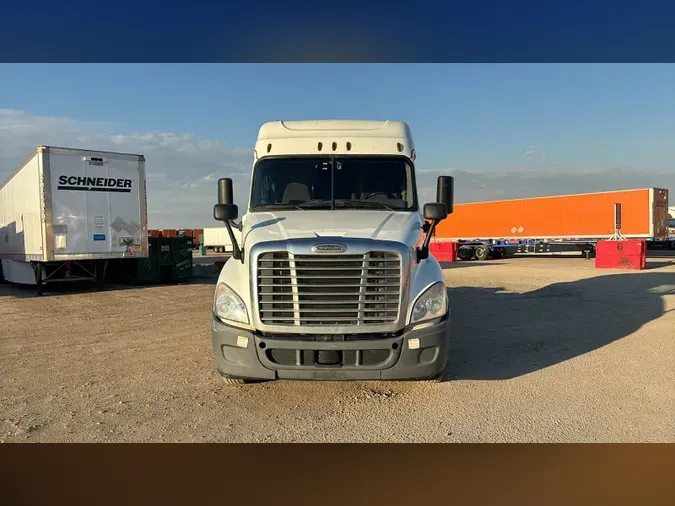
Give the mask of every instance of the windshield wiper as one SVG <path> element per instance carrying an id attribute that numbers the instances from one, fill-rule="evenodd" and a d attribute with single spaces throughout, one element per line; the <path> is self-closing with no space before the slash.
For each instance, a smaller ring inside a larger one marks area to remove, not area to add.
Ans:
<path id="1" fill-rule="evenodd" d="M 253 206 L 254 210 L 266 210 L 285 209 L 289 207 L 293 207 L 299 210 L 305 211 L 305 209 L 296 204 L 290 203 L 277 203 L 275 204 L 264 204 Z"/>
<path id="2" fill-rule="evenodd" d="M 317 199 L 315 200 L 311 200 L 298 204 L 298 206 L 300 206 L 304 208 L 309 207 L 320 207 L 325 205 L 329 206 L 333 205 L 332 204 L 330 200 Z"/>
<path id="3" fill-rule="evenodd" d="M 377 208 L 381 208 L 389 210 L 394 212 L 394 209 L 381 202 L 377 201 L 370 201 L 354 199 L 347 199 L 345 200 L 336 201 L 336 204 L 341 203 L 339 204 L 362 206 L 371 208 L 374 206 Z"/>
<path id="4" fill-rule="evenodd" d="M 304 211 L 308 208 L 320 207 L 325 206 L 330 206 L 332 202 L 325 200 L 309 200 L 311 201 L 301 202 L 297 204 L 293 203 L 285 203 L 263 204 L 252 207 L 256 210 L 275 209 L 285 209 L 291 207 Z"/>

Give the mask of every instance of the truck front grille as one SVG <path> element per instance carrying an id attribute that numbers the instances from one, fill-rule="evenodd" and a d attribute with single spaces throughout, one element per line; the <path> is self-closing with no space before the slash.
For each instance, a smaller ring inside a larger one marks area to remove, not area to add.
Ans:
<path id="1" fill-rule="evenodd" d="M 287 252 L 262 253 L 258 259 L 257 286 L 260 321 L 266 325 L 297 325 L 320 326 L 343 325 L 378 325 L 396 323 L 399 315 L 401 287 L 401 259 L 396 253 L 372 251 L 364 255 L 294 255 Z"/>

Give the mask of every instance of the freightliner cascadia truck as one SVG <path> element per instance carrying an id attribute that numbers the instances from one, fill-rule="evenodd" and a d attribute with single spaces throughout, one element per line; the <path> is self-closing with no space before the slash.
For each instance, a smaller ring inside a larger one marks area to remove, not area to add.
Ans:
<path id="1" fill-rule="evenodd" d="M 254 161 L 246 211 L 238 224 L 239 208 L 234 203 L 232 180 L 228 178 L 218 180 L 218 201 L 213 210 L 214 218 L 225 225 L 233 246 L 232 257 L 226 262 L 217 280 L 212 311 L 212 350 L 216 368 L 227 384 L 280 379 L 321 380 L 441 380 L 448 361 L 450 308 L 441 266 L 428 252 L 432 231 L 453 209 L 453 178 L 438 177 L 436 202 L 419 204 L 415 176 L 415 150 L 409 126 L 401 121 L 325 120 L 267 122 L 260 128 L 254 152 Z M 239 241 L 233 229 L 241 231 Z"/>

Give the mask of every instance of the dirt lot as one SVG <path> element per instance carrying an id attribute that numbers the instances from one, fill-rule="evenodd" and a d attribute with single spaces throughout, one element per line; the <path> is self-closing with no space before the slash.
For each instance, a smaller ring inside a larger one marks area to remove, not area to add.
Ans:
<path id="1" fill-rule="evenodd" d="M 482 263 L 458 263 L 445 270 L 452 306 L 454 335 L 448 381 L 437 385 L 409 383 L 346 383 L 280 382 L 229 388 L 219 381 L 211 362 L 209 315 L 214 279 L 202 279 L 190 285 L 75 292 L 34 297 L 32 291 L 0 284 L 0 441 L 9 442 L 284 441 L 411 441 L 428 442 L 479 441 L 675 441 L 675 257 L 650 259 L 650 270 L 639 272 L 596 271 L 592 262 L 577 258 L 522 258 Z"/>

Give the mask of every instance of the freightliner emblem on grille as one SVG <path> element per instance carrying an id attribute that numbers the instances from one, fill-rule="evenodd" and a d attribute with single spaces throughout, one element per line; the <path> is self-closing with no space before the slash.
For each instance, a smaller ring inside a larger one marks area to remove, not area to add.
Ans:
<path id="1" fill-rule="evenodd" d="M 345 251 L 346 247 L 341 244 L 321 244 L 313 247 L 312 249 L 314 252 L 325 253 L 341 253 Z"/>

